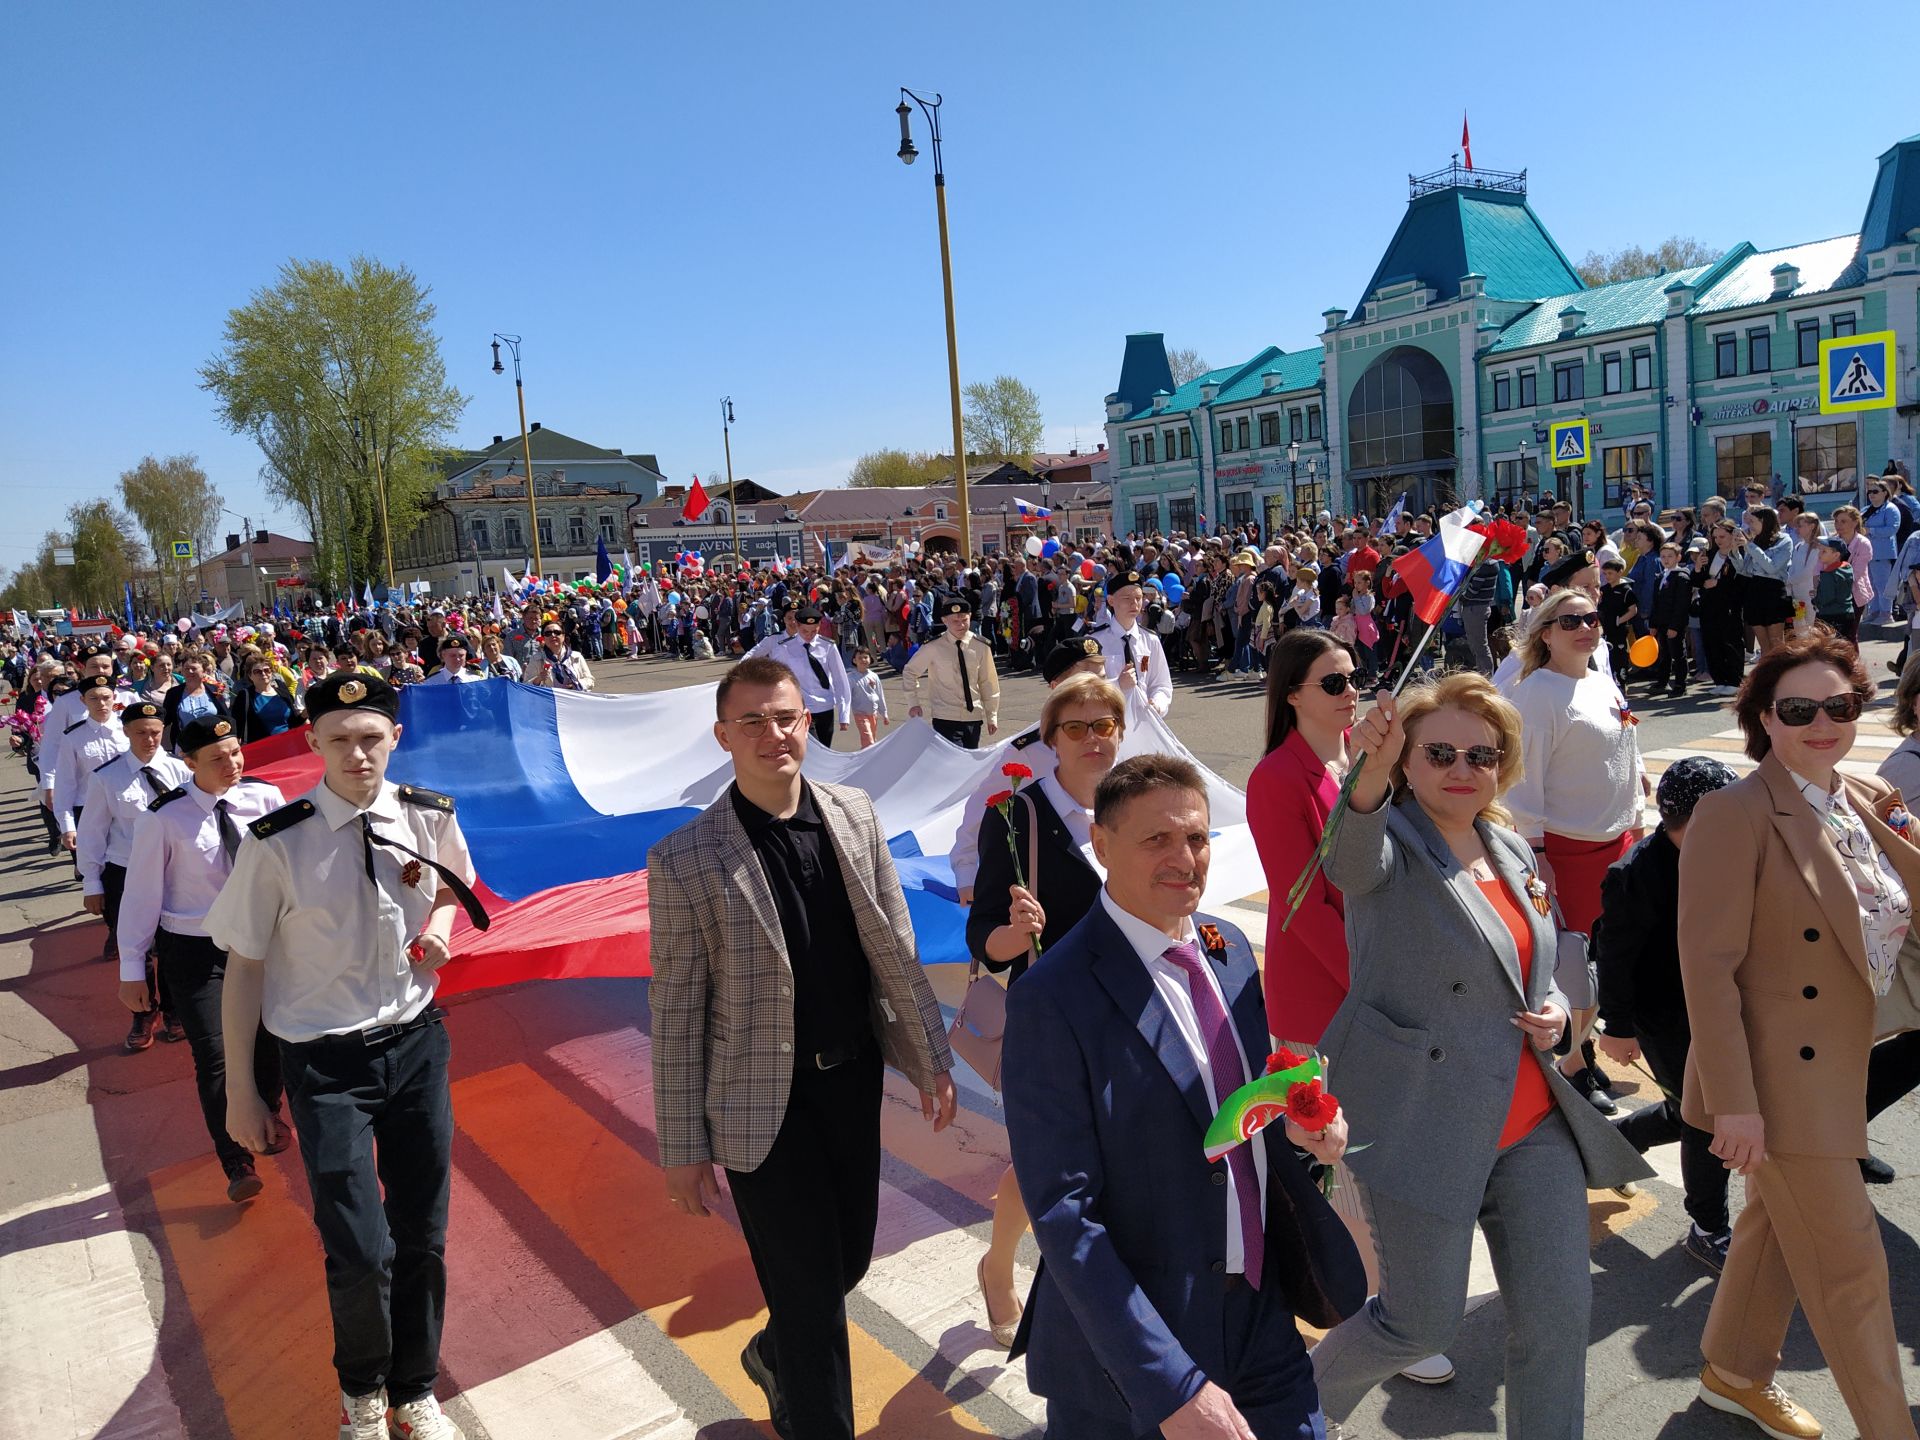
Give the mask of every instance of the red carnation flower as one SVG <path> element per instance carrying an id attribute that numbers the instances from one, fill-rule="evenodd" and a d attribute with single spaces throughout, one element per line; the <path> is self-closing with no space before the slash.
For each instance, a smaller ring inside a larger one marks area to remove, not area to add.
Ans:
<path id="1" fill-rule="evenodd" d="M 1013 791 L 1001 791 L 989 797 L 986 803 L 991 808 L 995 808 L 1010 804 L 1013 799 Z"/>
<path id="2" fill-rule="evenodd" d="M 1290 1084 L 1286 1101 L 1288 1118 L 1301 1129 L 1310 1133 L 1317 1133 L 1327 1128 L 1338 1114 L 1339 1106 L 1337 1099 L 1329 1093 L 1325 1092 L 1319 1078 Z"/>
<path id="3" fill-rule="evenodd" d="M 1305 1063 L 1309 1057 L 1301 1055 L 1286 1046 L 1282 1046 L 1268 1057 L 1267 1073 L 1271 1074 L 1296 1067 Z"/>
<path id="4" fill-rule="evenodd" d="M 1002 774 L 1007 777 L 1018 779 L 1032 779 L 1034 773 L 1031 768 L 1024 764 L 1016 762 L 1009 762 L 1002 767 Z"/>

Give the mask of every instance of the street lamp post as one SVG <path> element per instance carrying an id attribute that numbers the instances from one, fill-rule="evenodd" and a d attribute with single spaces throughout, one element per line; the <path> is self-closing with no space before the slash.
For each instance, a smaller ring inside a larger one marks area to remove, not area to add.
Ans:
<path id="1" fill-rule="evenodd" d="M 374 422 L 371 417 L 366 417 L 366 442 L 371 452 L 379 502 L 389 604 L 395 583 L 395 573 L 392 554 L 387 492 Z M 357 449 L 362 439 L 361 421 L 357 416 L 352 422 L 352 432 Z"/>
<path id="2" fill-rule="evenodd" d="M 1300 507 L 1297 482 L 1297 465 L 1299 446 L 1297 442 L 1290 441 L 1286 450 L 1289 466 L 1289 486 L 1295 514 L 1296 523 L 1298 523 Z"/>
<path id="3" fill-rule="evenodd" d="M 902 86 L 900 104 L 895 108 L 899 119 L 901 142 L 896 156 L 910 166 L 919 154 L 911 139 L 909 98 L 920 107 L 930 126 L 935 171 L 934 178 L 943 279 L 957 499 L 960 516 L 960 548 L 963 559 L 971 557 L 971 527 L 958 364 L 951 262 L 939 111 L 943 97 L 937 93 L 931 101 Z"/>
<path id="4" fill-rule="evenodd" d="M 1526 467 L 1528 447 L 1528 441 L 1523 437 L 1519 443 L 1519 466 L 1518 487 L 1519 497 L 1523 506 L 1528 503 L 1527 490 L 1527 474 Z"/>
<path id="5" fill-rule="evenodd" d="M 528 514 L 531 528 L 530 538 L 534 573 L 541 574 L 543 569 L 540 547 L 534 478 L 527 427 L 520 354 L 521 336 L 495 333 L 492 338 L 493 359 L 492 370 L 496 375 L 505 371 L 500 356 L 500 347 L 503 343 L 508 346 L 512 356 L 526 475 Z"/>
<path id="6" fill-rule="evenodd" d="M 730 425 L 735 421 L 730 396 L 721 400 L 721 411 L 723 423 L 723 448 L 725 452 L 727 472 L 729 516 L 732 534 L 732 546 L 736 567 L 740 565 L 744 558 L 741 553 L 738 526 L 737 505 L 730 453 Z"/>

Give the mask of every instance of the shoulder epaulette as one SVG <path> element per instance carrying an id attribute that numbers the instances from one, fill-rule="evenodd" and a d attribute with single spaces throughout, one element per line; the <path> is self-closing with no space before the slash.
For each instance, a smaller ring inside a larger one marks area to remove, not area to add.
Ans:
<path id="1" fill-rule="evenodd" d="M 94 767 L 94 773 L 99 773 L 112 765 L 122 758 L 127 752 L 122 752 L 111 757 L 101 764 Z"/>
<path id="2" fill-rule="evenodd" d="M 1033 729 L 1015 738 L 1011 743 L 1013 749 L 1023 749 L 1029 746 L 1041 742 L 1041 732 L 1037 729 Z"/>
<path id="3" fill-rule="evenodd" d="M 62 733 L 71 733 L 86 724 L 89 717 L 83 716 L 82 718 L 68 725 L 64 728 Z"/>
<path id="4" fill-rule="evenodd" d="M 309 800 L 301 799 L 249 823 L 248 829 L 255 838 L 264 840 L 287 829 L 316 813 L 316 806 Z"/>
<path id="5" fill-rule="evenodd" d="M 237 784 L 266 785 L 272 783 L 256 777 L 244 776 L 233 783 Z"/>
<path id="6" fill-rule="evenodd" d="M 433 809 L 450 814 L 455 811 L 455 801 L 449 796 L 426 788 L 403 784 L 398 787 L 398 796 L 405 803 Z"/>
<path id="7" fill-rule="evenodd" d="M 185 796 L 187 790 L 182 786 L 166 791 L 154 798 L 148 807 L 149 813 L 157 811 L 164 806 Z"/>

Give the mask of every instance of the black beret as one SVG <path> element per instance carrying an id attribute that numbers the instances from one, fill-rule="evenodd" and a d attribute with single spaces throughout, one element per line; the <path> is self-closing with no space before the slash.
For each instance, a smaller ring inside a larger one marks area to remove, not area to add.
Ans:
<path id="1" fill-rule="evenodd" d="M 809 604 L 799 606 L 795 616 L 797 623 L 804 624 L 812 623 L 817 624 L 821 622 L 822 618 L 821 612 L 817 606 Z"/>
<path id="2" fill-rule="evenodd" d="M 231 721 L 217 714 L 206 714 L 198 717 L 179 728 L 176 737 L 177 748 L 184 754 L 191 754 L 207 746 L 228 738 L 236 737 L 236 731 Z"/>
<path id="3" fill-rule="evenodd" d="M 440 638 L 438 649 L 443 652 L 451 648 L 458 648 L 471 651 L 473 647 L 464 631 L 450 630 Z"/>
<path id="4" fill-rule="evenodd" d="M 47 692 L 50 696 L 57 697 L 75 691 L 76 685 L 69 677 L 60 676 L 48 683 Z"/>
<path id="5" fill-rule="evenodd" d="M 1141 574 L 1133 570 L 1110 572 L 1104 586 L 1105 593 L 1110 596 L 1116 591 L 1132 586 L 1142 586 L 1144 582 Z"/>
<path id="6" fill-rule="evenodd" d="M 89 692 L 97 690 L 106 690 L 111 691 L 117 688 L 116 681 L 110 676 L 98 675 L 85 678 L 79 684 L 78 688 L 83 694 Z"/>
<path id="7" fill-rule="evenodd" d="M 363 710 L 381 714 L 390 720 L 398 719 L 399 699 L 397 690 L 382 678 L 356 671 L 336 671 L 308 688 L 305 706 L 309 719 L 316 723 L 324 714 L 345 710 Z"/>
<path id="8" fill-rule="evenodd" d="M 1582 550 L 1574 552 L 1555 564 L 1542 570 L 1539 578 L 1550 590 L 1569 586 L 1574 576 L 1582 570 L 1595 566 L 1595 557 L 1591 551 Z"/>
<path id="9" fill-rule="evenodd" d="M 969 615 L 973 613 L 972 606 L 966 598 L 959 596 L 952 596 L 941 602 L 937 612 L 941 618 L 954 615 Z"/>
<path id="10" fill-rule="evenodd" d="M 123 728 L 133 722 L 139 720 L 163 720 L 163 710 L 161 705 L 149 700 L 139 700 L 125 706 L 120 717 Z"/>
<path id="11" fill-rule="evenodd" d="M 1725 762 L 1706 756 L 1695 755 L 1682 758 L 1667 767 L 1656 788 L 1656 803 L 1663 820 L 1672 826 L 1688 823 L 1698 801 L 1707 794 L 1738 782 L 1739 775 Z"/>
<path id="12" fill-rule="evenodd" d="M 1043 658 L 1042 667 L 1043 677 L 1047 684 L 1052 685 L 1079 663 L 1090 658 L 1102 658 L 1104 653 L 1100 642 L 1089 634 L 1070 638 L 1054 646 Z"/>

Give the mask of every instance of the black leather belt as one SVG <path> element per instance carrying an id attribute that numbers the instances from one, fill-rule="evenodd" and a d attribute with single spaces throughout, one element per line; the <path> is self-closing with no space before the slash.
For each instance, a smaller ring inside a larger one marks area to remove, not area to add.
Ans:
<path id="1" fill-rule="evenodd" d="M 809 1058 L 814 1069 L 827 1072 L 862 1056 L 867 1048 L 867 1041 L 857 1041 L 814 1052 Z"/>
<path id="2" fill-rule="evenodd" d="M 322 1036 L 308 1042 L 291 1042 L 301 1047 L 338 1046 L 346 1045 L 356 1048 L 371 1048 L 386 1044 L 406 1034 L 442 1022 L 445 1012 L 435 1007 L 431 1007 L 412 1020 L 393 1024 L 371 1026 L 357 1031 Z"/>

